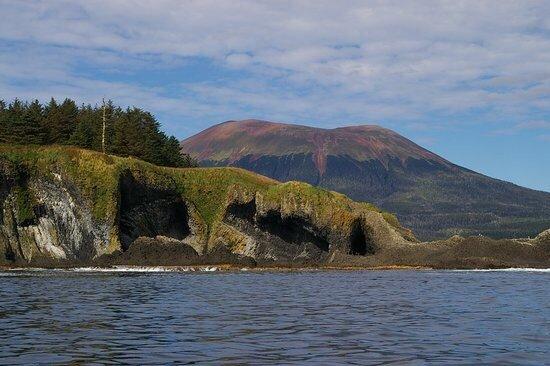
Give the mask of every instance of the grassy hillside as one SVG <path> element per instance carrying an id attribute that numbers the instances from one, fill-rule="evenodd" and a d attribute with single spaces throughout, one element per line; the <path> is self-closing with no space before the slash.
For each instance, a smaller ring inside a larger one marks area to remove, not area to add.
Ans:
<path id="1" fill-rule="evenodd" d="M 222 217 L 229 190 L 237 186 L 244 191 L 261 192 L 266 200 L 278 201 L 291 199 L 300 201 L 322 215 L 324 210 L 333 215 L 337 209 L 347 210 L 356 209 L 382 212 L 376 207 L 367 203 L 357 203 L 341 194 L 314 187 L 308 184 L 295 182 L 281 183 L 266 177 L 238 168 L 177 168 L 159 167 L 134 158 L 124 158 L 106 155 L 93 151 L 64 146 L 17 146 L 0 144 L 0 164 L 10 165 L 15 169 L 24 165 L 26 172 L 53 180 L 60 174 L 73 184 L 92 207 L 94 218 L 101 220 L 107 220 L 113 218 L 117 211 L 117 203 L 119 199 L 119 185 L 121 173 L 129 170 L 150 186 L 162 188 L 176 189 L 186 201 L 192 204 L 206 225 L 210 227 Z M 20 199 L 21 211 L 32 215 L 32 198 L 26 193 L 25 188 L 21 187 Z M 389 213 L 383 213 L 384 218 L 393 226 L 398 227 L 397 219 Z"/>

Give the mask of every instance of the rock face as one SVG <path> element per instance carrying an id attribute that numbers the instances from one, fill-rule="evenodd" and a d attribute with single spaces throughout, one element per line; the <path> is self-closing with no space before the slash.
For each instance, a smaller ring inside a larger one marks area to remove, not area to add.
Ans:
<path id="1" fill-rule="evenodd" d="M 20 166 L 3 163 L 0 170 L 0 208 L 0 247 L 4 252 L 4 260 L 19 263 L 37 263 L 48 262 L 53 258 L 63 260 L 81 261 L 86 260 L 105 250 L 105 246 L 109 241 L 109 223 L 96 221 L 92 216 L 90 208 L 85 205 L 82 197 L 77 188 L 57 174 L 53 174 L 50 180 L 37 179 L 31 178 L 26 170 Z"/>
<path id="2" fill-rule="evenodd" d="M 279 263 L 288 265 L 295 264 L 326 264 L 335 253 L 353 256 L 364 256 L 372 254 L 380 248 L 408 242 L 406 238 L 415 240 L 410 232 L 399 227 L 392 227 L 381 214 L 364 208 L 360 205 L 349 201 L 347 207 L 337 207 L 338 199 L 345 199 L 328 191 L 314 198 L 309 197 L 308 187 L 296 182 L 283 184 L 281 199 L 274 199 L 267 194 L 259 192 L 248 194 L 236 191 L 229 200 L 221 223 L 213 234 L 216 242 L 223 243 L 236 253 L 254 258 L 261 264 Z"/>
<path id="3" fill-rule="evenodd" d="M 353 263 L 360 263 L 364 266 L 374 265 L 383 266 L 400 265 L 426 267 L 444 269 L 454 268 L 463 269 L 498 268 L 510 268 L 523 267 L 550 268 L 550 246 L 526 239 L 501 239 L 497 240 L 478 236 L 465 238 L 456 236 L 449 239 L 432 242 L 389 247 L 379 252 L 376 256 L 359 259 L 353 258 L 345 258 L 342 262 Z"/>
<path id="4" fill-rule="evenodd" d="M 120 182 L 119 232 L 122 249 L 126 251 L 136 239 L 143 237 L 155 237 L 160 235 L 179 240 L 183 240 L 191 234 L 191 229 L 189 225 L 189 211 L 188 206 L 174 187 L 152 187 L 138 180 L 131 172 L 127 171 L 121 175 Z"/>
<path id="5" fill-rule="evenodd" d="M 150 265 L 154 263 L 174 264 L 207 263 L 217 260 L 233 263 L 237 261 L 288 264 L 325 264 L 332 254 L 339 252 L 355 255 L 372 254 L 376 248 L 415 239 L 413 234 L 371 205 L 355 203 L 342 195 L 295 182 L 282 184 L 251 173 L 234 169 L 169 169 L 156 167 L 131 159 L 112 158 L 77 149 L 49 148 L 33 148 L 15 150 L 5 147 L 0 152 L 0 260 L 7 264 L 30 265 L 85 263 L 101 258 L 102 263 L 129 263 L 133 261 Z"/>
<path id="6" fill-rule="evenodd" d="M 281 181 L 301 181 L 343 193 L 355 200 L 371 202 L 388 211 L 395 212 L 402 223 L 413 230 L 422 239 L 445 238 L 455 234 L 466 235 L 484 235 L 494 237 L 520 237 L 533 236 L 550 226 L 550 193 L 531 190 L 485 176 L 453 164 L 394 132 L 377 126 L 358 126 L 339 128 L 329 130 L 309 127 L 254 120 L 226 122 L 212 127 L 181 142 L 182 151 L 195 157 L 205 166 L 235 166 L 250 170 Z"/>
<path id="7" fill-rule="evenodd" d="M 398 265 L 469 268 L 476 267 L 527 266 L 550 267 L 548 236 L 546 232 L 532 240 L 509 240 L 497 241 L 481 238 L 453 238 L 441 242 L 419 243 L 410 230 L 403 228 L 393 216 L 369 204 L 355 202 L 341 194 L 316 188 L 306 183 L 293 182 L 281 183 L 236 168 L 208 168 L 180 169 L 160 168 L 136 160 L 110 157 L 93 152 L 69 148 L 0 147 L 0 264 L 11 266 L 62 266 L 127 264 L 144 265 L 182 265 L 225 264 L 243 266 L 357 266 L 364 267 Z"/>

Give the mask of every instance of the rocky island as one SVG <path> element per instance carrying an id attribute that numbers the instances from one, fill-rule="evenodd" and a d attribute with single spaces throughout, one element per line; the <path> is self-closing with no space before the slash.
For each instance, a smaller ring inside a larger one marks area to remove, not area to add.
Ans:
<path id="1" fill-rule="evenodd" d="M 161 167 L 133 158 L 116 157 L 74 147 L 46 146 L 0 145 L 0 265 L 10 267 L 35 266 L 59 267 L 88 265 L 109 266 L 120 264 L 181 266 L 211 264 L 224 264 L 237 267 L 362 267 L 412 266 L 443 268 L 550 267 L 550 230 L 532 239 L 493 240 L 485 237 L 452 237 L 443 241 L 419 242 L 411 231 L 401 226 L 395 216 L 365 202 L 356 202 L 341 194 L 295 181 L 284 183 L 238 168 L 171 168 Z"/>

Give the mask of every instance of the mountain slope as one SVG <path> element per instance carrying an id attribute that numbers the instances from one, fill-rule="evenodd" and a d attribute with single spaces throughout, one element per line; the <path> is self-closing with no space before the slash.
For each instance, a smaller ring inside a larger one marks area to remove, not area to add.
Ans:
<path id="1" fill-rule="evenodd" d="M 412 229 L 422 239 L 438 238 L 456 234 L 468 235 L 482 234 L 494 237 L 510 237 L 533 236 L 550 226 L 550 193 L 532 190 L 485 176 L 454 164 L 423 148 L 393 131 L 376 126 L 358 126 L 339 128 L 329 130 L 302 126 L 254 120 L 226 122 L 212 127 L 181 142 L 182 151 L 196 157 L 203 166 L 236 166 L 251 170 L 281 181 L 300 180 L 343 193 L 354 199 L 373 202 L 385 209 L 396 213 L 401 222 Z"/>

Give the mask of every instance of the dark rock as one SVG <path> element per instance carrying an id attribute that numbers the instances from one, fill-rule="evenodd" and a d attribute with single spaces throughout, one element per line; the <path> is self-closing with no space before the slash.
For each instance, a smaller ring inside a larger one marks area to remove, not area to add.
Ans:
<path id="1" fill-rule="evenodd" d="M 254 258 L 237 254 L 230 251 L 228 247 L 222 243 L 219 243 L 206 254 L 202 260 L 202 263 L 207 264 L 214 265 L 227 264 L 246 267 L 255 267 L 257 264 Z"/>
<path id="2" fill-rule="evenodd" d="M 120 230 L 120 238 L 123 250 L 127 249 L 132 242 L 141 236 L 149 237 L 164 236 L 180 240 L 190 235 L 189 218 L 187 206 L 175 188 L 170 189 L 154 187 L 137 180 L 129 171 L 122 175 L 120 185 L 120 195 L 121 199 L 119 224 Z"/>
<path id="3" fill-rule="evenodd" d="M 115 254 L 110 258 L 101 258 L 98 263 L 115 265 L 113 264 L 148 266 L 181 266 L 192 265 L 200 263 L 200 256 L 192 247 L 178 240 L 164 237 L 149 238 L 145 237 L 139 237 L 129 246 L 127 250 L 119 254 Z"/>

